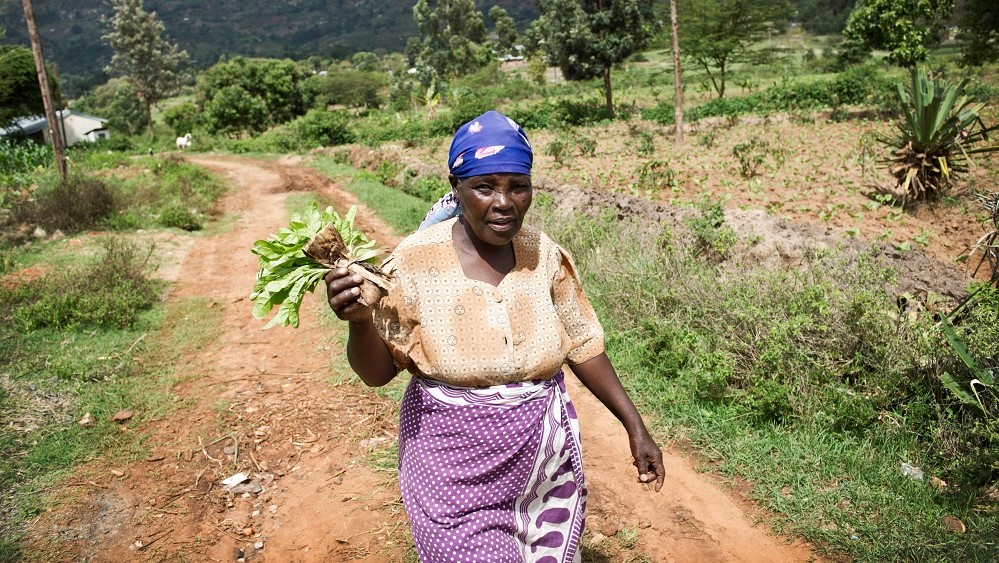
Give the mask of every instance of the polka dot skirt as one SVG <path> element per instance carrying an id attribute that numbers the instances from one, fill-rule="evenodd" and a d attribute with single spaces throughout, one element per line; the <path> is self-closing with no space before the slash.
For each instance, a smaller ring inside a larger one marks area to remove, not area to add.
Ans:
<path id="1" fill-rule="evenodd" d="M 477 388 L 458 387 L 423 378 L 413 377 L 403 399 L 400 417 L 399 470 L 404 505 L 411 522 L 417 551 L 423 562 L 506 562 L 567 563 L 579 561 L 578 543 L 583 530 L 586 492 L 582 470 L 578 423 L 560 373 L 553 379 Z"/>

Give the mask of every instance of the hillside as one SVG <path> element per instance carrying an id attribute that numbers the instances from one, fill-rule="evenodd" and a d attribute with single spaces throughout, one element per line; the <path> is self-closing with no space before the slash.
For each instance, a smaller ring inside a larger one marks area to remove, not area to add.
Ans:
<path id="1" fill-rule="evenodd" d="M 412 18 L 412 2 L 381 2 L 373 0 L 291 0 L 287 3 L 265 0 L 218 0 L 214 2 L 195 0 L 145 0 L 146 9 L 157 13 L 166 26 L 167 35 L 189 53 L 195 66 L 206 67 L 222 56 L 240 55 L 301 58 L 312 56 L 342 57 L 357 51 L 400 50 L 407 36 L 417 33 Z M 34 7 L 47 56 L 57 63 L 67 91 L 73 94 L 104 80 L 102 69 L 110 59 L 110 52 L 100 37 L 104 31 L 100 17 L 110 15 L 110 4 L 105 0 L 50 0 L 35 2 Z M 6 41 L 28 44 L 21 2 L 16 0 L 0 0 L 0 27 L 6 28 Z M 493 5 L 502 5 L 522 26 L 534 18 L 536 13 L 533 0 L 475 0 L 484 13 Z"/>

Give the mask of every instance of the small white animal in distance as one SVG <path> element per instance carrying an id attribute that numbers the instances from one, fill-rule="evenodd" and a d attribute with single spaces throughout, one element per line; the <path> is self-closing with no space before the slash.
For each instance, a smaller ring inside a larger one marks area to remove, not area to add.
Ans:
<path id="1" fill-rule="evenodd" d="M 191 135 L 192 134 L 188 133 L 182 137 L 178 137 L 176 140 L 176 145 L 178 149 L 185 149 L 190 147 L 192 142 L 191 139 Z"/>

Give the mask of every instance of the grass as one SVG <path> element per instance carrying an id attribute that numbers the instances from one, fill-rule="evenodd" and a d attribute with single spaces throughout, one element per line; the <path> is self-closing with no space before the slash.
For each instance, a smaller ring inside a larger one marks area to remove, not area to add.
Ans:
<path id="1" fill-rule="evenodd" d="M 346 189 L 357 196 L 370 209 L 376 210 L 377 214 L 398 232 L 407 233 L 416 231 L 430 206 L 424 201 L 416 197 L 401 193 L 397 190 L 386 186 L 367 173 L 351 168 L 328 157 L 321 157 L 314 160 L 310 165 L 329 178 L 350 178 Z"/>
<path id="2" fill-rule="evenodd" d="M 178 367 L 196 350 L 217 336 L 221 320 L 218 306 L 200 299 L 159 302 L 165 284 L 150 277 L 149 248 L 137 242 L 147 235 L 114 236 L 102 233 L 87 233 L 57 240 L 4 248 L 4 273 L 31 266 L 38 266 L 43 275 L 0 289 L 0 448 L 0 485 L 4 494 L 0 509 L 0 561 L 21 561 L 19 533 L 24 522 L 45 510 L 67 471 L 98 457 L 133 460 L 147 454 L 141 433 L 126 432 L 110 418 L 118 410 L 133 410 L 129 428 L 163 416 L 182 405 L 170 393 Z M 125 179 L 107 183 L 127 203 L 122 209 L 140 219 L 122 228 L 148 227 L 148 218 L 164 203 L 184 201 L 207 217 L 226 185 L 197 168 L 180 162 L 143 159 L 121 161 L 129 167 L 113 169 Z M 106 158 L 77 158 L 78 166 L 101 169 Z M 77 424 L 88 412 L 95 422 L 88 426 Z"/>
<path id="3" fill-rule="evenodd" d="M 899 325 L 892 300 L 882 293 L 885 273 L 864 262 L 813 261 L 809 275 L 760 270 L 727 271 L 722 282 L 713 261 L 688 256 L 689 247 L 644 227 L 615 222 L 612 217 L 568 218 L 546 214 L 544 204 L 535 218 L 549 234 L 573 251 L 584 272 L 587 290 L 605 325 L 608 351 L 631 395 L 654 420 L 654 431 L 663 439 L 695 447 L 713 470 L 753 485 L 751 496 L 774 514 L 772 523 L 780 533 L 801 535 L 832 557 L 862 560 L 988 561 L 999 556 L 996 540 L 999 518 L 985 491 L 969 484 L 962 486 L 948 464 L 962 462 L 940 437 L 953 407 L 925 366 L 935 358 L 927 324 Z M 962 536 L 946 530 L 940 519 L 953 515 L 969 526 Z M 915 481 L 901 474 L 903 461 L 923 468 L 927 480 Z M 931 475 L 952 482 L 945 492 L 929 485 Z M 845 285 L 843 294 L 832 280 Z"/>

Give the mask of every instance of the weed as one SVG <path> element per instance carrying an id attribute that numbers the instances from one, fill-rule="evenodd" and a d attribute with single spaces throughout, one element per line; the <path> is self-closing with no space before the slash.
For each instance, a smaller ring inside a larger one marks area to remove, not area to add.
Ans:
<path id="1" fill-rule="evenodd" d="M 114 213 L 117 207 L 115 193 L 109 185 L 99 178 L 80 175 L 72 175 L 64 181 L 56 180 L 53 184 L 41 186 L 36 193 L 35 201 L 26 203 L 17 213 L 21 219 L 51 230 L 76 231 L 92 228 L 100 224 L 108 217 Z"/>
<path id="2" fill-rule="evenodd" d="M 729 256 L 732 249 L 739 240 L 733 228 L 725 224 L 724 209 L 720 201 L 712 200 L 706 197 L 698 205 L 699 215 L 687 220 L 686 224 L 691 230 L 697 242 L 701 252 L 723 259 Z"/>
<path id="3" fill-rule="evenodd" d="M 717 139 L 717 130 L 712 128 L 707 128 L 701 132 L 695 139 L 695 144 L 709 149 L 714 147 Z"/>
<path id="4" fill-rule="evenodd" d="M 179 228 L 186 231 L 197 231 L 202 229 L 202 224 L 198 217 L 189 209 L 179 204 L 174 203 L 161 209 L 159 219 L 159 224 L 165 227 L 170 227 Z"/>
<path id="5" fill-rule="evenodd" d="M 572 130 L 568 130 L 559 133 L 553 140 L 549 142 L 545 150 L 545 154 L 553 158 L 557 166 L 564 166 L 572 156 L 594 156 L 596 151 L 597 145 L 596 140 L 591 137 Z"/>
<path id="6" fill-rule="evenodd" d="M 640 165 L 636 171 L 636 180 L 634 187 L 651 195 L 658 193 L 666 189 L 670 189 L 676 187 L 675 172 L 666 160 L 649 160 Z"/>
<path id="7" fill-rule="evenodd" d="M 126 328 L 131 326 L 138 320 L 140 313 L 152 307 L 159 295 L 160 284 L 147 278 L 151 249 L 145 250 L 132 243 L 118 237 L 104 237 L 100 239 L 103 252 L 100 259 L 92 264 L 77 268 L 71 268 L 47 275 L 11 289 L 0 289 L 1 315 L 5 316 L 7 321 L 25 330 L 34 330 L 47 327 L 62 328 L 82 325 Z"/>
<path id="8" fill-rule="evenodd" d="M 759 169 L 766 160 L 771 150 L 770 146 L 768 142 L 754 136 L 749 142 L 736 144 L 732 150 L 733 155 L 739 160 L 740 170 L 740 174 L 745 178 L 750 178 L 754 177 L 759 173 Z"/>

